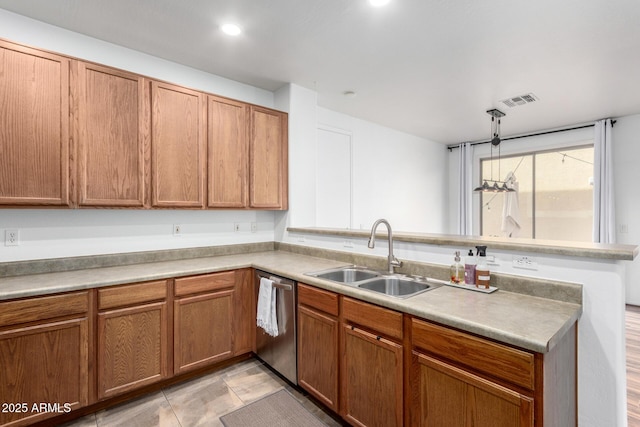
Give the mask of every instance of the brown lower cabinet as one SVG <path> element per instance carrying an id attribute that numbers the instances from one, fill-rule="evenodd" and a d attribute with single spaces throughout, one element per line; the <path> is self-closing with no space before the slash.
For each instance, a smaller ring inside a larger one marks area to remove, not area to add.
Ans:
<path id="1" fill-rule="evenodd" d="M 577 426 L 576 383 L 576 325 L 572 326 L 565 336 L 547 353 L 541 354 L 513 347 L 338 294 L 299 284 L 299 350 L 298 361 L 299 385 L 354 426 L 398 426 L 403 425 L 433 427 L 541 427 L 545 425 Z M 339 347 L 337 352 L 335 330 L 338 325 Z"/>
<path id="2" fill-rule="evenodd" d="M 338 413 L 338 375 L 339 345 L 338 294 L 314 288 L 303 284 L 298 284 L 298 383 L 316 398 L 333 411 Z"/>
<path id="3" fill-rule="evenodd" d="M 89 402 L 90 376 L 90 292 L 82 291 L 73 293 L 4 302 L 0 303 L 0 404 L 5 405 L 0 412 L 0 425 L 20 426 L 29 424 L 86 406 Z"/>
<path id="4" fill-rule="evenodd" d="M 106 398 L 163 380 L 169 376 L 168 363 L 167 280 L 98 289 L 98 330 L 97 339 L 98 399 Z"/>
<path id="5" fill-rule="evenodd" d="M 342 400 L 343 404 L 341 414 L 347 421 L 356 426 L 403 426 L 403 382 L 402 345 L 366 331 L 349 325 L 343 325 L 343 348 L 341 366 L 343 371 L 342 384 Z"/>
<path id="6" fill-rule="evenodd" d="M 574 324 L 549 352 L 542 354 L 521 349 L 308 285 L 298 286 L 298 384 L 353 426 L 514 427 L 577 426 L 576 383 L 576 350 L 577 328 Z M 0 425 L 25 426 L 93 403 L 109 404 L 114 397 L 181 374 L 198 375 L 194 371 L 251 351 L 255 337 L 255 309 L 251 268 L 186 277 L 0 302 L 0 395 L 2 402 L 15 405 L 0 413 Z"/>
<path id="7" fill-rule="evenodd" d="M 250 353 L 253 349 L 256 310 L 254 298 L 253 268 L 240 269 L 175 279 L 173 323 L 174 347 L 174 375 L 216 363 L 234 356 Z"/>
<path id="8" fill-rule="evenodd" d="M 414 391 L 416 404 L 414 409 L 415 425 L 427 427 L 451 427 L 484 426 L 500 427 L 527 426 L 534 426 L 533 402 L 532 398 L 446 363 L 414 351 L 412 372 L 416 387 Z"/>
<path id="9" fill-rule="evenodd" d="M 233 353 L 233 337 L 232 333 L 235 279 L 235 271 L 226 272 L 176 279 L 175 284 L 174 321 L 174 373 L 179 374 L 232 357 Z"/>
<path id="10" fill-rule="evenodd" d="M 343 296 L 342 300 L 341 357 L 341 379 L 340 414 L 348 422 L 357 426 L 402 426 L 404 418 L 403 409 L 403 322 L 401 313 Z"/>

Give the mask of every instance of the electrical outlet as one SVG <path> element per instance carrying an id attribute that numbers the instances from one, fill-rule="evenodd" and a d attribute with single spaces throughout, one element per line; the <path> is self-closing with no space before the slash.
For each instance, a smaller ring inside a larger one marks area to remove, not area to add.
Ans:
<path id="1" fill-rule="evenodd" d="M 176 236 L 181 236 L 182 232 L 182 226 L 178 224 L 174 224 L 173 227 L 173 235 Z"/>
<path id="2" fill-rule="evenodd" d="M 5 232 L 5 246 L 19 246 L 20 244 L 20 230 L 18 229 L 6 229 Z"/>
<path id="3" fill-rule="evenodd" d="M 516 268 L 534 270 L 538 270 L 538 265 L 536 257 L 526 256 L 513 256 L 513 267 Z"/>
<path id="4" fill-rule="evenodd" d="M 345 240 L 343 243 L 343 247 L 348 248 L 354 248 L 354 246 L 353 241 L 349 240 Z"/>
<path id="5" fill-rule="evenodd" d="M 240 230 L 240 223 L 234 223 L 234 232 L 239 232 Z"/>
<path id="6" fill-rule="evenodd" d="M 257 223 L 255 222 L 251 222 L 251 231 L 252 233 L 256 233 L 257 231 Z"/>

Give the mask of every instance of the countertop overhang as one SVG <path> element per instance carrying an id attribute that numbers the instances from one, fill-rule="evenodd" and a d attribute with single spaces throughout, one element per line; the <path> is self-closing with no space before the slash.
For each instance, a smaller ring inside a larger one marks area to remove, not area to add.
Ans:
<path id="1" fill-rule="evenodd" d="M 252 267 L 338 293 L 473 333 L 505 343 L 540 353 L 547 353 L 579 318 L 582 312 L 582 305 L 498 290 L 492 294 L 484 294 L 445 286 L 405 299 L 399 299 L 309 276 L 304 273 L 348 265 L 342 262 L 283 251 L 264 251 L 251 253 L 197 258 L 88 269 L 0 278 L 0 300 L 4 300 L 94 288 L 201 274 L 227 270 Z"/>
<path id="2" fill-rule="evenodd" d="M 480 245 L 486 245 L 494 249 L 518 252 L 538 253 L 576 257 L 615 260 L 634 260 L 640 251 L 640 247 L 635 245 L 617 244 L 608 244 L 581 242 L 545 240 L 532 239 L 470 236 L 406 232 L 393 232 L 394 241 L 442 246 L 465 247 Z M 323 228 L 319 227 L 288 227 L 287 231 L 291 233 L 310 234 L 367 239 L 371 232 L 367 230 Z M 375 234 L 387 239 L 387 234 L 385 232 Z"/>

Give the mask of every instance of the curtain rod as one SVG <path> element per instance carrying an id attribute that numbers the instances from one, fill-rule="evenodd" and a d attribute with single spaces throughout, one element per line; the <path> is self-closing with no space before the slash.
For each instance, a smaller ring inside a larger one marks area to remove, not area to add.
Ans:
<path id="1" fill-rule="evenodd" d="M 586 125 L 568 128 L 554 130 L 535 133 L 516 136 L 506 138 L 502 138 L 501 141 L 513 140 L 516 139 L 549 134 L 586 128 L 593 127 L 596 125 L 594 124 Z M 477 142 L 471 143 L 471 146 L 480 145 L 486 144 L 492 142 L 489 140 L 487 141 Z M 447 147 L 450 152 L 454 149 L 459 147 L 459 145 L 452 145 Z M 616 120 L 612 120 L 612 127 L 616 122 Z"/>

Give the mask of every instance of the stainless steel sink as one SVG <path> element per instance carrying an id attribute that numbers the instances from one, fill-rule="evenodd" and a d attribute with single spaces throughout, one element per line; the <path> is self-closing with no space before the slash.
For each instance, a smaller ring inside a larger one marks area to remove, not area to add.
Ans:
<path id="1" fill-rule="evenodd" d="M 407 298 L 432 289 L 439 287 L 440 285 L 425 282 L 424 280 L 414 277 L 397 274 L 389 275 L 381 273 L 365 268 L 352 265 L 323 271 L 308 273 L 306 275 L 332 281 L 357 287 L 364 290 L 371 291 L 398 298 Z"/>
<path id="2" fill-rule="evenodd" d="M 312 273 L 307 273 L 307 275 L 337 282 L 350 284 L 381 276 L 380 273 L 359 267 L 352 266 L 346 267 Z"/>
<path id="3" fill-rule="evenodd" d="M 399 298 L 406 298 L 434 288 L 434 286 L 429 284 L 410 279 L 391 276 L 387 276 L 369 280 L 358 285 L 359 288 L 368 290 Z"/>

